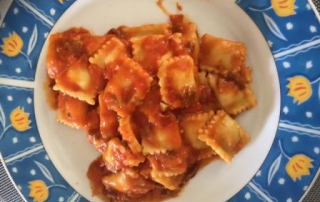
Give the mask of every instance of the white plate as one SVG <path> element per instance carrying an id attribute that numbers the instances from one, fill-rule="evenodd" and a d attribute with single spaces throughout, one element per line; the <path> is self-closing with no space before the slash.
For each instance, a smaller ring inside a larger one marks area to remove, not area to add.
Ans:
<path id="1" fill-rule="evenodd" d="M 236 156 L 231 164 L 220 161 L 214 161 L 210 165 L 199 171 L 195 177 L 188 183 L 178 198 L 167 200 L 171 202 L 185 202 L 204 201 L 219 202 L 226 201 L 246 185 L 258 170 L 269 151 L 276 132 L 279 119 L 280 95 L 278 76 L 273 58 L 265 40 L 256 26 L 249 18 L 233 1 L 219 0 L 212 1 L 186 0 L 181 3 L 183 8 L 183 14 L 187 14 L 198 26 L 200 35 L 207 33 L 230 40 L 240 41 L 246 44 L 248 52 L 247 63 L 253 70 L 253 88 L 259 104 L 254 108 L 242 114 L 237 119 L 251 136 L 253 141 Z M 43 87 L 46 77 L 45 61 L 47 52 L 48 40 L 43 47 L 39 60 L 36 75 L 35 102 L 36 119 L 41 138 L 48 153 L 55 166 L 69 184 L 77 191 L 90 201 L 96 202 L 100 201 L 97 197 L 92 197 L 89 183 L 86 174 L 89 165 L 99 154 L 86 140 L 85 134 L 80 130 L 73 130 L 55 121 L 56 113 L 48 107 Z M 94 1 L 78 0 L 69 9 L 57 22 L 51 32 L 52 33 L 64 31 L 72 27 L 84 27 L 98 34 L 105 34 L 109 29 L 123 25 L 132 26 L 150 23 L 160 23 L 167 22 L 168 18 L 159 8 L 154 0 L 126 0 L 116 1 L 98 0 Z M 172 0 L 164 3 L 170 12 L 176 12 L 176 1 Z"/>

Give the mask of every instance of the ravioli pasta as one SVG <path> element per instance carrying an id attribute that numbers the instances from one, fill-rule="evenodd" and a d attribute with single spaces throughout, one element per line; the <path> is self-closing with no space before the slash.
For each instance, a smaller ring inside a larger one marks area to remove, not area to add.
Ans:
<path id="1" fill-rule="evenodd" d="M 85 130 L 88 142 L 100 152 L 101 156 L 90 165 L 88 173 L 93 193 L 105 200 L 117 202 L 159 201 L 176 195 L 204 162 L 219 158 L 230 164 L 237 153 L 249 143 L 250 137 L 245 130 L 234 120 L 235 116 L 255 106 L 256 102 L 251 86 L 251 68 L 246 65 L 247 50 L 243 43 L 220 38 L 207 34 L 199 37 L 197 25 L 184 15 L 172 15 L 168 23 L 143 25 L 132 27 L 122 26 L 111 29 L 104 35 L 98 36 L 83 28 L 73 28 L 64 32 L 50 35 L 47 59 L 47 70 L 51 90 L 55 92 L 57 115 L 57 121 L 75 129 Z"/>

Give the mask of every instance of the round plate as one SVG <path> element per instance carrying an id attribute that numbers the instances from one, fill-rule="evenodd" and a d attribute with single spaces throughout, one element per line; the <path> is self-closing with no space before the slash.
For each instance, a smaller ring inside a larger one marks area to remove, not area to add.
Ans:
<path id="1" fill-rule="evenodd" d="M 310 5 L 305 1 L 266 1 L 243 0 L 237 1 L 210 1 L 189 0 L 180 2 L 183 8 L 183 14 L 187 14 L 198 26 L 200 34 L 208 33 L 223 38 L 244 42 L 248 50 L 247 64 L 253 68 L 253 89 L 258 101 L 258 106 L 236 118 L 252 137 L 251 143 L 235 157 L 234 161 L 229 165 L 221 161 L 216 161 L 198 172 L 178 197 L 169 201 L 176 202 L 211 201 L 215 202 L 230 201 L 282 201 L 293 202 L 301 199 L 319 170 L 320 158 L 320 111 L 318 107 L 320 95 L 320 70 L 316 68 L 320 63 L 317 56 L 320 52 L 320 28 L 319 23 Z M 92 195 L 86 173 L 89 164 L 99 154 L 87 143 L 83 132 L 71 129 L 55 122 L 55 111 L 50 110 L 45 97 L 43 87 L 46 78 L 45 59 L 47 48 L 46 38 L 51 33 L 62 31 L 75 26 L 82 26 L 91 30 L 97 34 L 103 34 L 111 28 L 121 25 L 136 25 L 165 22 L 169 20 L 157 6 L 155 1 L 145 0 L 116 0 L 77 1 L 51 0 L 45 3 L 40 0 L 17 0 L 11 4 L 0 30 L 1 44 L 0 63 L 0 151 L 4 162 L 15 184 L 27 201 L 101 201 Z M 168 0 L 163 3 L 171 12 L 176 13 L 176 1 Z M 12 41 L 14 46 L 5 45 Z"/>

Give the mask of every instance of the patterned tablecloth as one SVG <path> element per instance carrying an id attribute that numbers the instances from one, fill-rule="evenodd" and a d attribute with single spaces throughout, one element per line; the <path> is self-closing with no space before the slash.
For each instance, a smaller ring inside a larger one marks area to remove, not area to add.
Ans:
<path id="1" fill-rule="evenodd" d="M 7 173 L 5 168 L 1 161 L 0 162 L 0 202 L 24 202 L 24 199 L 20 196 L 19 192 L 15 189 L 15 187 L 12 183 L 10 177 Z M 306 194 L 302 202 L 319 202 L 320 200 L 320 176 L 319 176 L 314 180 L 312 188 Z M 8 8 L 12 1 L 13 0 L 0 0 L 0 23 L 0 25 L 2 21 L 5 14 L 5 13 L 1 13 L 1 11 L 3 12 L 3 10 L 8 10 L 5 8 Z M 312 0 L 314 4 L 320 13 L 320 0 Z"/>

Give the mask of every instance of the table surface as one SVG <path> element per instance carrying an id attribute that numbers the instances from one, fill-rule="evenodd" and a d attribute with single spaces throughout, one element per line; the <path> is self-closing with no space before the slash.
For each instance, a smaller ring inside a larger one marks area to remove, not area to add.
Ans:
<path id="1" fill-rule="evenodd" d="M 6 170 L 2 162 L 0 160 L 0 202 L 24 202 L 24 199 L 20 196 L 19 192 L 15 189 L 15 187 L 12 183 L 10 178 L 7 174 Z M 314 179 L 313 184 L 313 185 L 306 194 L 302 202 L 319 202 L 320 200 L 320 174 L 318 177 Z M 312 0 L 318 11 L 320 14 L 320 0 Z M 9 5 L 11 1 L 4 0 L 0 0 L 0 7 L 3 6 L 7 6 Z M 0 13 L 0 23 L 4 16 Z"/>

